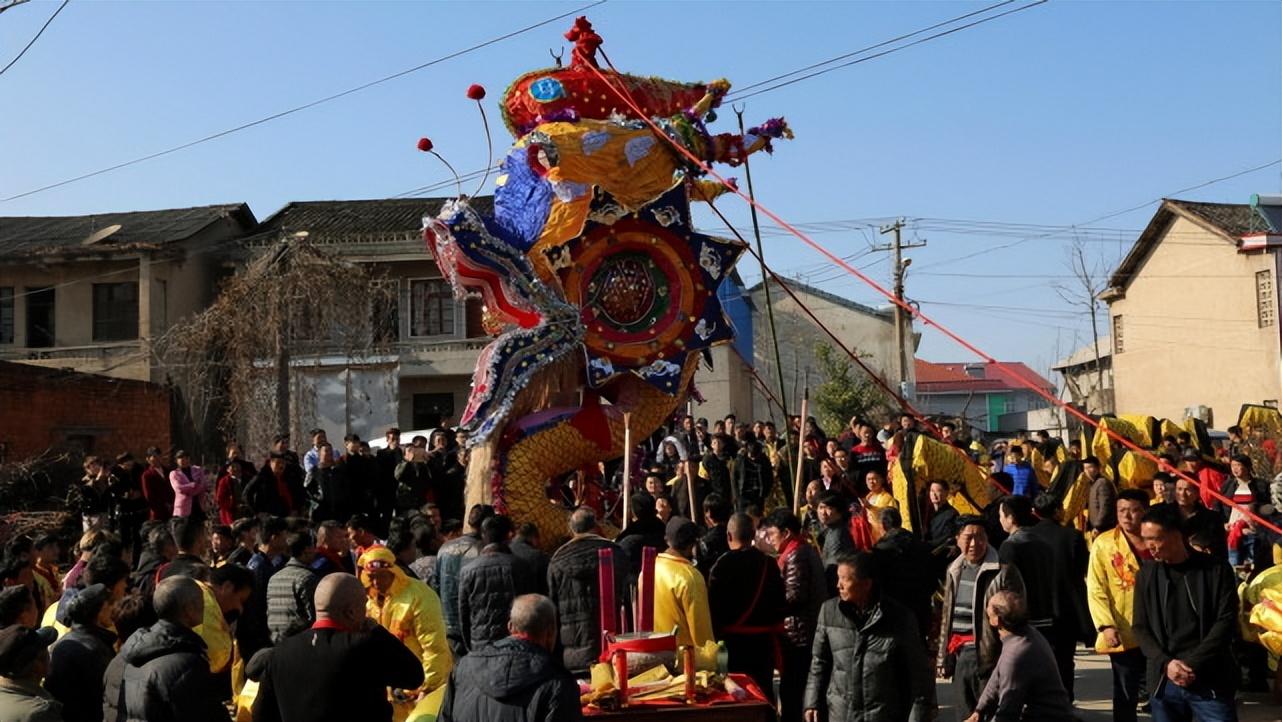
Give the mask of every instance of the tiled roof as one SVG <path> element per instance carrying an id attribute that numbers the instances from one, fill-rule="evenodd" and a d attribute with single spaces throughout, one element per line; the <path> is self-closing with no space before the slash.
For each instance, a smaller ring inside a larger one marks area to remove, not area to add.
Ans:
<path id="1" fill-rule="evenodd" d="M 27 217 L 0 217 L 0 256 L 24 256 L 57 253 L 68 254 L 152 248 L 189 238 L 213 223 L 229 217 L 245 229 L 257 223 L 253 213 L 245 203 L 184 208 L 74 216 Z M 87 244 L 97 234 L 118 225 L 119 229 Z"/>
<path id="2" fill-rule="evenodd" d="M 1055 386 L 1021 362 L 977 363 L 937 363 L 915 358 L 915 374 L 918 393 L 958 393 L 996 391 L 1025 391 L 1030 390 L 1019 378 L 1030 381 L 1042 389 L 1053 392 Z M 967 368 L 983 367 L 981 375 L 973 376 L 967 373 Z"/>
<path id="3" fill-rule="evenodd" d="M 336 237 L 352 235 L 407 232 L 419 232 L 424 215 L 435 215 L 444 203 L 453 198 L 406 198 L 392 199 L 314 201 L 291 202 L 262 222 L 255 231 L 255 235 L 274 232 L 307 232 L 314 235 Z M 470 198 L 472 207 L 484 216 L 493 212 L 493 198 L 489 196 Z"/>
<path id="4" fill-rule="evenodd" d="M 1222 237 L 1226 243 L 1238 245 L 1244 235 L 1267 232 L 1268 226 L 1264 219 L 1247 204 L 1208 203 L 1165 198 L 1147 226 L 1110 278 L 1107 295 L 1120 297 L 1131 280 L 1158 242 L 1169 225 L 1177 216 L 1186 218 L 1204 227 L 1211 233 Z"/>
<path id="5" fill-rule="evenodd" d="M 825 300 L 842 307 L 876 317 L 882 320 L 893 319 L 893 312 L 890 308 L 882 309 L 874 308 L 812 286 L 794 278 L 784 278 L 783 281 L 793 292 L 804 293 Z M 778 288 L 778 284 L 772 282 L 772 301 L 788 295 Z M 756 293 L 762 286 L 763 282 L 759 281 L 746 291 L 750 296 Z"/>

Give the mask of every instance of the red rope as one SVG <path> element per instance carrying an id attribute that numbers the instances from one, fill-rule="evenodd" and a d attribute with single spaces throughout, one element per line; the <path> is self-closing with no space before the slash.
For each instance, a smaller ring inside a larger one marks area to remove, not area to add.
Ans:
<path id="1" fill-rule="evenodd" d="M 919 320 L 926 326 L 933 326 L 950 339 L 988 363 L 993 364 L 1010 374 L 1020 383 L 1048 401 L 1093 427 L 1104 432 L 1108 437 L 1157 463 L 1159 459 L 1153 453 L 1110 429 L 1102 427 L 1087 415 L 1049 393 L 1011 367 L 997 360 L 957 334 L 897 297 L 875 281 L 783 219 L 759 202 L 747 195 L 692 152 L 668 136 L 663 130 L 637 103 L 625 86 L 616 87 L 599 68 L 589 65 L 589 69 L 621 96 L 641 120 L 680 154 L 685 156 L 701 171 L 717 179 L 729 192 L 736 195 L 839 267 L 863 282 Z M 1226 496 L 1217 489 L 1210 489 L 1199 480 L 1177 469 L 1173 472 L 1223 503 L 1237 509 L 1272 531 L 1282 535 L 1282 529 Z M 619 73 L 603 50 L 599 51 L 610 69 L 617 77 Z"/>

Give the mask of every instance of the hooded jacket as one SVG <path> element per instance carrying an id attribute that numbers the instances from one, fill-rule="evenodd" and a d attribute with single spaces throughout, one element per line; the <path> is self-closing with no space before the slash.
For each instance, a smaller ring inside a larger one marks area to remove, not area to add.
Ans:
<path id="1" fill-rule="evenodd" d="M 427 711 L 425 705 L 432 705 L 436 698 L 428 702 L 428 697 L 446 683 L 453 661 L 448 644 L 440 599 L 433 590 L 422 581 L 408 577 L 395 563 L 395 556 L 386 547 L 377 546 L 369 549 L 359 558 L 360 578 L 368 591 L 367 614 L 403 643 L 420 660 L 424 674 L 424 683 L 418 690 L 424 704 L 414 708 L 414 712 Z M 371 561 L 390 562 L 394 580 L 388 593 L 381 598 L 365 570 Z M 415 706 L 398 703 L 395 719 L 404 719 L 408 711 L 399 708 Z"/>
<path id="2" fill-rule="evenodd" d="M 226 722 L 230 717 L 221 702 L 208 666 L 205 643 L 191 630 L 169 621 L 162 620 L 151 627 L 141 629 L 130 637 L 120 652 L 124 661 L 122 693 L 124 703 L 117 708 L 126 722 Z"/>
<path id="3" fill-rule="evenodd" d="M 577 684 L 547 651 L 523 639 L 508 637 L 465 656 L 452 674 L 438 718 L 438 722 L 575 722 L 582 718 Z"/>

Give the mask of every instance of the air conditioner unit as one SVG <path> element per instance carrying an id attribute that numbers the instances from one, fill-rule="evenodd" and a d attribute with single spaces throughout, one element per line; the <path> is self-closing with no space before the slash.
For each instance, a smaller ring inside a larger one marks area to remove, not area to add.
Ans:
<path id="1" fill-rule="evenodd" d="M 1210 407 L 1203 405 L 1186 407 L 1184 414 L 1186 418 L 1190 417 L 1195 418 L 1200 420 L 1209 428 L 1213 427 L 1213 413 Z"/>

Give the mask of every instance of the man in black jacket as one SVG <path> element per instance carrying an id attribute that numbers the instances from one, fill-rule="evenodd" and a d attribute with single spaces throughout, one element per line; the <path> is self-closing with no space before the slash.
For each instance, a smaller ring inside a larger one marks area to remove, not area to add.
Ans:
<path id="1" fill-rule="evenodd" d="M 391 722 L 392 708 L 387 699 L 387 689 L 417 689 L 424 681 L 423 666 L 410 650 L 365 613 L 366 592 L 357 578 L 347 573 L 332 573 L 318 584 L 315 599 L 317 620 L 310 630 L 287 639 L 272 650 L 267 669 L 261 680 L 253 711 L 254 722 L 345 722 L 358 719 L 373 722 Z"/>
<path id="2" fill-rule="evenodd" d="M 545 596 L 525 595 L 513 601 L 508 626 L 510 636 L 464 657 L 452 672 L 438 718 L 439 722 L 576 722 L 582 719 L 577 683 L 550 654 L 556 643 L 557 627 L 555 606 Z"/>
<path id="3" fill-rule="evenodd" d="M 627 557 L 618 545 L 600 536 L 595 513 L 590 507 L 580 507 L 570 515 L 569 526 L 573 537 L 556 551 L 548 565 L 547 580 L 551 600 L 556 607 L 560 620 L 561 657 L 566 668 L 575 673 L 585 672 L 600 656 L 601 631 L 599 613 L 598 552 L 602 549 L 613 550 L 615 600 L 626 600 L 630 565 Z"/>
<path id="4" fill-rule="evenodd" d="M 838 596 L 824 603 L 818 620 L 804 704 L 806 722 L 861 722 L 865 720 L 896 722 L 928 719 L 933 699 L 932 683 L 923 638 L 910 611 L 896 602 L 881 595 L 877 585 L 876 560 L 870 553 L 842 557 L 838 567 Z"/>
<path id="5" fill-rule="evenodd" d="M 1004 531 L 1009 535 L 997 550 L 1000 563 L 1011 565 L 1018 570 L 1025 585 L 1025 598 L 1030 624 L 1045 636 L 1055 649 L 1058 641 L 1053 630 L 1057 600 L 1062 598 L 1061 586 L 1067 582 L 1058 574 L 1053 562 L 1053 552 L 1050 546 L 1032 534 L 1031 530 L 1037 523 L 1030 500 L 1027 496 L 1009 495 L 999 501 L 999 521 Z"/>
<path id="6" fill-rule="evenodd" d="M 784 633 L 781 637 L 782 668 L 780 675 L 781 722 L 800 722 L 815 629 L 821 606 L 828 596 L 822 560 L 817 551 L 803 539 L 800 520 L 789 510 L 781 508 L 774 511 L 762 522 L 767 540 L 776 550 L 785 593 Z"/>
<path id="7" fill-rule="evenodd" d="M 204 641 L 192 630 L 203 621 L 204 599 L 200 586 L 192 578 L 172 576 L 158 583 L 152 602 L 160 621 L 148 628 L 140 629 L 129 638 L 110 666 L 123 665 L 122 685 L 117 689 L 108 688 L 103 692 L 119 701 L 116 707 L 125 719 L 152 722 L 226 722 L 230 719 L 211 674 Z M 109 668 L 106 678 L 115 678 Z"/>
<path id="8" fill-rule="evenodd" d="M 744 513 L 737 513 L 730 518 L 727 531 L 729 551 L 718 560 L 711 570 L 708 591 L 712 623 L 717 638 L 726 642 L 729 671 L 748 674 L 773 704 L 775 698 L 773 680 L 776 637 L 781 632 L 784 615 L 784 596 L 783 581 L 775 561 L 752 545 L 755 533 L 752 519 Z"/>
<path id="9" fill-rule="evenodd" d="M 511 517 L 496 515 L 485 520 L 482 526 L 482 541 L 485 545 L 476 559 L 465 566 L 459 576 L 458 601 L 459 624 L 463 642 L 467 650 L 474 651 L 484 645 L 502 638 L 508 622 L 508 614 L 513 601 L 518 596 L 528 593 L 534 587 L 531 573 L 523 561 L 514 556 L 509 546 L 514 532 Z"/>
<path id="10" fill-rule="evenodd" d="M 1151 508 L 1144 516 L 1141 526 L 1141 538 L 1156 562 L 1144 564 L 1137 575 L 1133 627 L 1147 662 L 1147 677 L 1154 720 L 1191 721 L 1195 715 L 1204 722 L 1236 720 L 1234 700 L 1238 669 L 1231 652 L 1237 621 L 1238 603 L 1234 571 L 1223 561 L 1191 550 L 1187 544 L 1178 512 L 1164 505 Z"/>
<path id="11" fill-rule="evenodd" d="M 1073 527 L 1062 525 L 1058 518 L 1062 511 L 1062 504 L 1050 493 L 1041 493 L 1034 501 L 1034 509 L 1039 520 L 1028 531 L 1034 537 L 1046 543 L 1052 552 L 1051 560 L 1055 575 L 1061 582 L 1053 602 L 1053 615 L 1052 634 L 1046 638 L 1052 647 L 1060 674 L 1061 681 L 1071 700 L 1074 695 L 1074 654 L 1078 640 L 1094 640 L 1094 627 L 1087 608 L 1085 579 L 1089 562 L 1089 553 L 1084 536 Z"/>

